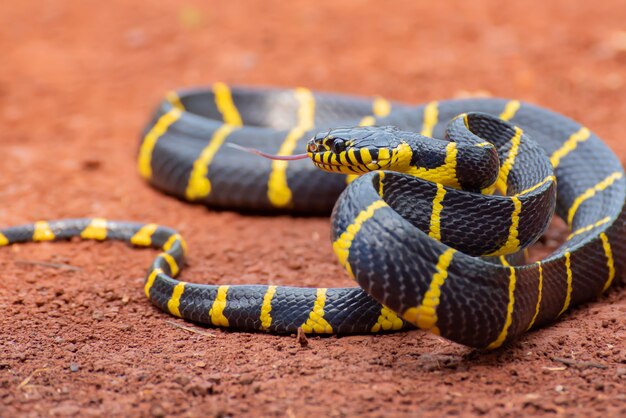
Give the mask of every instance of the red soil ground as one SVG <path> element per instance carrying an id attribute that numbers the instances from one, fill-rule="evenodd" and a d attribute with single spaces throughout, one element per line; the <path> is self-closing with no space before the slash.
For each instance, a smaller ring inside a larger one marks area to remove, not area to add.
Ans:
<path id="1" fill-rule="evenodd" d="M 331 253 L 328 219 L 267 218 L 215 212 L 161 195 L 141 181 L 134 168 L 139 131 L 164 92 L 172 88 L 223 81 L 240 84 L 292 86 L 387 97 L 412 102 L 472 94 L 514 97 L 544 105 L 581 121 L 602 136 L 620 156 L 626 157 L 623 120 L 626 113 L 626 9 L 622 0 L 529 2 L 475 0 L 463 2 L 410 1 L 272 1 L 189 2 L 59 1 L 6 1 L 0 9 L 0 154 L 0 224 L 8 225 L 53 218 L 95 216 L 157 222 L 180 229 L 191 248 L 184 280 L 215 283 L 264 283 L 333 286 L 350 284 Z M 626 290 L 621 284 L 597 301 L 570 311 L 555 325 L 529 334 L 497 352 L 481 353 L 417 331 L 393 335 L 310 338 L 308 348 L 300 347 L 295 338 L 204 329 L 176 319 L 152 307 L 142 294 L 142 279 L 154 253 L 115 243 L 72 242 L 14 246 L 0 251 L 0 417 L 77 416 L 434 416 L 448 415 L 523 416 L 626 416 Z M 537 254 L 554 247 L 562 231 L 557 228 Z M 51 269 L 40 262 L 71 266 Z"/>

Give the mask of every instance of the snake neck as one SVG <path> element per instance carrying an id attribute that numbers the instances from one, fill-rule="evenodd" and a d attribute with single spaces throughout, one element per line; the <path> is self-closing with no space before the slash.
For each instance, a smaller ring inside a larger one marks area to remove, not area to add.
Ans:
<path id="1" fill-rule="evenodd" d="M 442 140 L 430 138 L 415 134 L 405 135 L 399 145 L 391 151 L 392 155 L 391 162 L 389 169 L 404 173 L 452 188 L 478 192 L 486 192 L 492 189 L 498 178 L 500 164 L 498 153 L 494 145 L 490 142 L 472 132 L 465 126 L 459 127 L 458 123 L 463 123 L 461 119 L 456 119 L 451 122 L 446 132 L 446 138 Z"/>

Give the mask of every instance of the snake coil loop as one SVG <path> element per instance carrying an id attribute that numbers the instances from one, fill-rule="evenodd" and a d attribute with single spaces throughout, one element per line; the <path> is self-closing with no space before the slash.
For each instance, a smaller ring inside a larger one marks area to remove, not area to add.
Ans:
<path id="1" fill-rule="evenodd" d="M 214 207 L 272 212 L 327 213 L 334 207 L 331 220 L 332 247 L 342 266 L 361 288 L 306 288 L 260 285 L 203 285 L 175 280 L 183 265 L 186 246 L 180 234 L 167 227 L 101 219 L 60 220 L 0 229 L 0 246 L 20 242 L 66 239 L 75 236 L 94 240 L 115 239 L 162 250 L 148 271 L 144 292 L 155 305 L 171 314 L 204 324 L 290 334 L 300 328 L 309 333 L 358 333 L 387 331 L 416 326 L 462 344 L 482 348 L 496 348 L 529 329 L 555 320 L 569 308 L 606 290 L 623 272 L 626 249 L 625 220 L 626 183 L 620 162 L 604 143 L 586 128 L 559 114 L 514 100 L 490 99 L 451 100 L 413 106 L 303 90 L 233 88 L 218 82 L 210 88 L 170 92 L 145 129 L 139 150 L 138 167 L 140 174 L 155 187 L 169 194 Z M 546 259 L 528 264 L 521 251 L 545 230 L 553 211 L 568 223 L 571 233 L 565 243 Z M 311 161 L 265 160 L 225 146 L 229 143 L 289 157 L 312 137 L 306 148 Z"/>

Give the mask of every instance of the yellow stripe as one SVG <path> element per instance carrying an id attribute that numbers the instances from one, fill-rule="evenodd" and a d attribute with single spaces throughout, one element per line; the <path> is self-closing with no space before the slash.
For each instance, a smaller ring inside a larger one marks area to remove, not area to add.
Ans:
<path id="1" fill-rule="evenodd" d="M 160 257 L 166 261 L 170 268 L 171 274 L 174 278 L 178 275 L 179 271 L 179 267 L 176 261 L 173 256 L 167 253 L 163 253 L 159 254 L 159 258 Z"/>
<path id="2" fill-rule="evenodd" d="M 227 303 L 227 294 L 229 286 L 225 285 L 218 287 L 216 298 L 211 307 L 209 314 L 212 324 L 216 326 L 228 327 L 229 325 L 228 319 L 223 315 L 223 313 Z"/>
<path id="3" fill-rule="evenodd" d="M 468 129 L 469 131 L 469 122 L 467 113 L 460 114 L 462 115 L 457 116 L 457 118 L 462 117 L 463 119 L 464 124 L 467 130 Z"/>
<path id="4" fill-rule="evenodd" d="M 447 186 L 459 189 L 461 187 L 456 176 L 457 158 L 458 150 L 455 142 L 449 142 L 446 147 L 446 156 L 443 165 L 435 168 L 427 168 L 421 167 L 419 168 L 411 167 L 405 170 L 406 173 L 435 183 L 440 183 Z M 400 165 L 408 164 L 411 159 L 413 154 L 409 144 L 401 144 L 397 148 L 398 160 L 397 164 Z"/>
<path id="5" fill-rule="evenodd" d="M 105 240 L 107 236 L 107 223 L 106 219 L 100 218 L 94 218 L 85 229 L 84 228 L 80 235 L 84 239 L 99 240 Z"/>
<path id="6" fill-rule="evenodd" d="M 475 144 L 475 146 L 480 147 L 484 147 L 493 146 L 493 144 L 489 142 L 483 142 Z"/>
<path id="7" fill-rule="evenodd" d="M 376 120 L 374 116 L 364 116 L 359 123 L 359 126 L 373 126 L 376 122 Z"/>
<path id="8" fill-rule="evenodd" d="M 359 152 L 361 159 L 365 165 L 366 165 L 372 162 L 373 159 L 372 158 L 370 151 L 366 148 L 361 148 Z"/>
<path id="9" fill-rule="evenodd" d="M 313 128 L 315 111 L 315 100 L 313 95 L 310 90 L 303 88 L 297 88 L 294 92 L 295 96 L 299 103 L 298 114 L 298 121 L 296 127 L 290 130 L 278 151 L 278 155 L 292 155 L 298 141 L 304 134 L 308 130 Z M 288 165 L 288 161 L 273 160 L 272 165 L 272 171 L 269 176 L 267 196 L 273 206 L 278 207 L 286 207 L 291 203 L 292 193 L 288 185 L 286 173 Z"/>
<path id="10" fill-rule="evenodd" d="M 437 241 L 441 241 L 441 228 L 440 230 L 441 214 L 443 207 L 442 202 L 445 196 L 446 192 L 445 187 L 441 184 L 437 183 L 437 190 L 436 195 L 433 201 L 432 207 L 432 211 L 430 221 L 429 236 Z"/>
<path id="11" fill-rule="evenodd" d="M 389 206 L 382 200 L 378 200 L 369 205 L 366 209 L 362 210 L 357 216 L 353 222 L 333 243 L 333 249 L 340 263 L 347 271 L 350 277 L 354 278 L 354 275 L 348 261 L 349 252 L 352 242 L 364 223 L 373 216 L 378 209 Z"/>
<path id="12" fill-rule="evenodd" d="M 568 240 L 572 239 L 575 236 L 591 231 L 591 230 L 607 223 L 611 220 L 611 217 L 606 217 L 602 219 L 593 224 L 588 225 L 575 231 L 568 236 L 567 239 Z"/>
<path id="13" fill-rule="evenodd" d="M 355 154 L 355 150 L 354 148 L 350 148 L 347 152 L 347 159 L 349 159 L 353 164 L 357 163 L 357 160 Z"/>
<path id="14" fill-rule="evenodd" d="M 213 91 L 215 98 L 215 103 L 219 111 L 222 115 L 224 123 L 228 125 L 239 126 L 243 125 L 241 117 L 233 101 L 230 89 L 226 84 L 218 82 L 213 84 Z"/>
<path id="15" fill-rule="evenodd" d="M 329 334 L 333 332 L 332 326 L 324 319 L 324 310 L 327 288 L 318 288 L 316 294 L 316 299 L 312 311 L 311 311 L 307 320 L 301 327 L 305 333 L 325 333 Z"/>
<path id="16" fill-rule="evenodd" d="M 378 117 L 383 117 L 389 114 L 391 110 L 391 106 L 390 102 L 385 99 L 381 97 L 375 97 L 372 107 L 374 115 Z"/>
<path id="17" fill-rule="evenodd" d="M 0 246 L 5 246 L 11 243 L 9 241 L 8 239 L 4 234 L 0 233 Z"/>
<path id="18" fill-rule="evenodd" d="M 424 109 L 423 115 L 423 119 L 422 128 L 420 133 L 424 136 L 431 137 L 434 128 L 438 122 L 439 113 L 438 108 L 438 101 L 434 101 L 427 104 Z"/>
<path id="19" fill-rule="evenodd" d="M 383 197 L 384 193 L 384 185 L 383 181 L 385 176 L 385 172 L 381 171 L 379 173 L 379 188 L 378 193 L 381 198 Z"/>
<path id="20" fill-rule="evenodd" d="M 174 287 L 172 295 L 168 301 L 167 306 L 170 313 L 178 317 L 182 317 L 182 316 L 179 310 L 180 303 L 180 299 L 184 292 L 185 288 L 185 282 L 180 282 Z"/>
<path id="21" fill-rule="evenodd" d="M 403 327 L 403 322 L 401 318 L 397 316 L 398 315 L 386 306 L 382 306 L 377 322 L 371 329 L 371 332 L 387 331 L 392 330 L 399 330 Z"/>
<path id="22" fill-rule="evenodd" d="M 578 131 L 571 135 L 568 140 L 564 142 L 562 146 L 551 155 L 550 159 L 552 164 L 554 168 L 557 168 L 560 163 L 561 159 L 576 149 L 579 143 L 586 141 L 590 136 L 590 131 L 585 127 L 581 127 Z"/>
<path id="23" fill-rule="evenodd" d="M 508 176 L 514 165 L 516 157 L 518 153 L 521 141 L 521 137 L 524 132 L 519 128 L 515 126 L 515 133 L 511 139 L 511 147 L 505 161 L 500 169 L 499 175 L 496 184 L 496 188 L 502 192 L 505 196 L 508 188 L 507 182 Z"/>
<path id="24" fill-rule="evenodd" d="M 261 310 L 260 318 L 261 324 L 261 330 L 266 330 L 270 327 L 272 322 L 271 311 L 272 310 L 271 303 L 276 292 L 276 286 L 268 286 L 267 290 L 264 296 L 262 305 Z"/>
<path id="25" fill-rule="evenodd" d="M 374 115 L 365 116 L 360 120 L 359 126 L 370 126 L 375 125 L 376 121 L 376 117 L 382 117 L 386 116 L 390 113 L 391 109 L 391 104 L 385 99 L 381 97 L 376 97 L 372 103 L 372 111 Z"/>
<path id="26" fill-rule="evenodd" d="M 512 100 L 508 102 L 507 102 L 503 111 L 499 116 L 502 120 L 508 121 L 512 119 L 520 108 L 520 102 L 516 100 Z"/>
<path id="27" fill-rule="evenodd" d="M 499 347 L 503 344 L 506 339 L 509 329 L 512 323 L 512 316 L 514 308 L 515 302 L 514 296 L 514 292 L 516 284 L 516 273 L 514 268 L 510 266 L 503 255 L 500 259 L 503 265 L 509 268 L 509 282 L 508 293 L 509 301 L 507 306 L 507 310 L 505 322 L 503 327 L 501 331 L 496 340 L 491 343 L 487 346 L 487 349 L 494 349 Z"/>
<path id="28" fill-rule="evenodd" d="M 166 98 L 170 104 L 176 108 L 180 109 L 181 111 L 185 111 L 185 107 L 184 106 L 180 100 L 180 98 L 176 92 L 175 91 L 171 91 L 167 93 Z"/>
<path id="29" fill-rule="evenodd" d="M 567 285 L 566 296 L 562 310 L 558 313 L 557 317 L 562 315 L 569 307 L 571 302 L 572 284 L 572 280 L 571 259 L 570 261 L 571 256 L 570 252 L 565 252 L 565 261 L 567 280 Z"/>
<path id="30" fill-rule="evenodd" d="M 538 296 L 536 305 L 535 312 L 526 330 L 529 330 L 533 326 L 540 311 L 540 309 L 542 298 L 543 276 L 543 269 L 542 264 L 539 260 L 537 263 L 539 275 L 538 280 Z"/>
<path id="31" fill-rule="evenodd" d="M 157 275 L 163 273 L 162 269 L 157 268 L 157 269 L 152 270 L 149 275 L 144 286 L 144 291 L 147 298 L 150 299 L 150 290 L 153 285 Z"/>
<path id="32" fill-rule="evenodd" d="M 214 133 L 208 145 L 202 151 L 194 163 L 186 190 L 186 199 L 193 200 L 203 198 L 209 195 L 211 191 L 211 183 L 207 176 L 209 167 L 215 155 L 224 142 L 227 136 L 237 128 L 233 125 L 223 124 Z"/>
<path id="33" fill-rule="evenodd" d="M 34 231 L 32 239 L 36 242 L 43 241 L 47 241 L 54 240 L 55 236 L 50 227 L 48 223 L 44 221 L 40 221 L 35 223 L 34 227 Z"/>
<path id="34" fill-rule="evenodd" d="M 436 271 L 433 275 L 429 288 L 424 295 L 420 306 L 407 309 L 402 315 L 404 319 L 422 329 L 430 331 L 439 334 L 439 330 L 436 325 L 438 320 L 437 309 L 440 303 L 441 289 L 448 275 L 448 268 L 452 260 L 456 250 L 449 248 L 443 253 L 439 257 L 436 267 Z"/>
<path id="35" fill-rule="evenodd" d="M 550 181 L 555 182 L 556 182 L 556 177 L 552 175 L 547 177 L 543 180 L 535 185 L 516 194 L 513 196 L 521 196 L 530 193 L 539 188 L 545 184 Z"/>
<path id="36" fill-rule="evenodd" d="M 147 179 L 151 178 L 152 174 L 151 160 L 153 151 L 159 138 L 166 133 L 169 127 L 179 119 L 182 114 L 181 110 L 177 108 L 173 108 L 168 112 L 161 116 L 144 138 L 143 142 L 141 144 L 138 157 L 138 169 L 141 176 Z"/>
<path id="37" fill-rule="evenodd" d="M 513 196 L 510 198 L 514 205 L 513 211 L 511 215 L 511 223 L 509 228 L 509 232 L 507 240 L 503 246 L 489 255 L 489 256 L 493 256 L 506 254 L 510 254 L 515 252 L 519 249 L 520 243 L 518 238 L 519 234 L 519 225 L 520 215 L 522 208 L 522 203 L 518 197 Z"/>
<path id="38" fill-rule="evenodd" d="M 606 178 L 597 184 L 587 190 L 575 199 L 573 203 L 568 212 L 567 223 L 571 226 L 573 222 L 573 219 L 578 209 L 583 202 L 588 199 L 594 196 L 597 192 L 605 190 L 617 180 L 622 178 L 622 172 L 614 172 Z"/>
<path id="39" fill-rule="evenodd" d="M 607 261 L 608 274 L 608 278 L 603 287 L 602 292 L 606 291 L 611 285 L 615 276 L 614 260 L 610 243 L 606 234 L 604 233 L 600 233 L 600 236 Z"/>
<path id="40" fill-rule="evenodd" d="M 152 223 L 144 225 L 131 237 L 130 241 L 133 245 L 142 246 L 151 246 L 152 242 L 151 237 L 158 227 L 157 224 Z"/>
<path id="41" fill-rule="evenodd" d="M 385 161 L 390 159 L 391 158 L 390 149 L 388 148 L 380 148 L 379 151 L 378 157 L 378 161 Z"/>
<path id="42" fill-rule="evenodd" d="M 172 234 L 168 239 L 162 248 L 165 251 L 169 251 L 172 247 L 176 241 L 179 241 L 182 248 L 184 255 L 187 251 L 187 247 L 186 243 L 180 234 Z"/>
<path id="43" fill-rule="evenodd" d="M 359 176 L 355 174 L 349 174 L 347 175 L 346 176 L 346 184 L 349 184 L 355 180 Z"/>

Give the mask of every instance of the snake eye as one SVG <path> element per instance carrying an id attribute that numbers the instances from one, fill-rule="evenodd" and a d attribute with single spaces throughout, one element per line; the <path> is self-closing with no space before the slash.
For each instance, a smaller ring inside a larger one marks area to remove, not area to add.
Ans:
<path id="1" fill-rule="evenodd" d="M 346 145 L 344 141 L 340 139 L 336 139 L 331 145 L 331 151 L 336 154 L 338 154 L 346 150 Z"/>
<path id="2" fill-rule="evenodd" d="M 318 150 L 319 149 L 317 144 L 315 143 L 310 143 L 308 146 L 308 151 L 311 152 L 317 152 Z"/>

